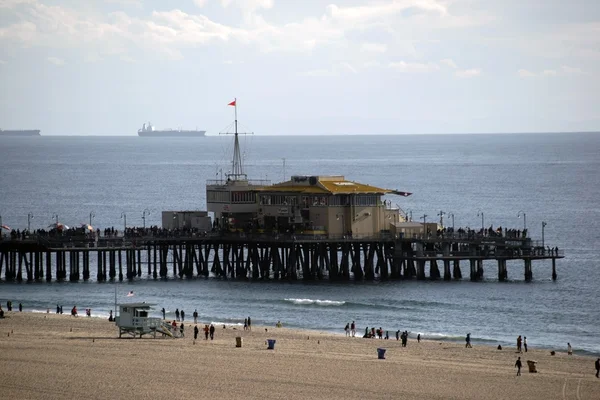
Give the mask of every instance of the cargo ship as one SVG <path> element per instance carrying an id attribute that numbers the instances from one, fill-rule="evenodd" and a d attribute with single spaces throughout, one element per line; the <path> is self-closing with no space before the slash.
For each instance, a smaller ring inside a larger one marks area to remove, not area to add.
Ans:
<path id="1" fill-rule="evenodd" d="M 6 130 L 0 129 L 0 136 L 41 136 L 40 133 L 42 131 L 33 129 L 29 130 Z"/>
<path id="2" fill-rule="evenodd" d="M 202 130 L 194 130 L 172 129 L 163 129 L 159 130 L 154 127 L 151 123 L 144 123 L 141 129 L 138 130 L 138 136 L 151 137 L 201 137 L 205 136 L 206 131 Z"/>

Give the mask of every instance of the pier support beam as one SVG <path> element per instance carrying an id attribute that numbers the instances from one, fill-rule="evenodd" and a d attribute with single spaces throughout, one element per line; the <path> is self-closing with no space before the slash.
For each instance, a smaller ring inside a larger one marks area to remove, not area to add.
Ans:
<path id="1" fill-rule="evenodd" d="M 526 282 L 527 281 L 531 281 L 532 279 L 532 264 L 531 259 L 525 259 L 524 262 L 525 273 L 524 273 Z"/>
<path id="2" fill-rule="evenodd" d="M 498 280 L 500 281 L 504 281 L 507 279 L 507 275 L 506 260 L 498 260 Z"/>
<path id="3" fill-rule="evenodd" d="M 446 281 L 451 280 L 451 273 L 450 264 L 450 260 L 444 260 L 444 280 Z"/>
<path id="4" fill-rule="evenodd" d="M 453 273 L 454 280 L 455 279 L 462 279 L 462 273 L 460 267 L 460 260 L 454 260 Z"/>
<path id="5" fill-rule="evenodd" d="M 557 280 L 556 265 L 556 259 L 554 258 L 552 258 L 552 279 L 553 281 Z"/>

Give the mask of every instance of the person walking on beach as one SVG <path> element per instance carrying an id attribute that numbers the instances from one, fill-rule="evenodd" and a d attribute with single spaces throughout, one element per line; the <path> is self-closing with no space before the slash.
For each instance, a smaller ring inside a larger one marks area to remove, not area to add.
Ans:
<path id="1" fill-rule="evenodd" d="M 204 328 L 205 340 L 208 340 L 209 332 L 209 326 L 206 324 Z"/>
<path id="2" fill-rule="evenodd" d="M 184 335 L 184 325 L 185 324 L 181 323 L 180 328 L 180 335 L 183 339 Z"/>
<path id="3" fill-rule="evenodd" d="M 356 329 L 355 321 L 352 321 L 351 326 L 351 336 L 354 337 L 355 337 Z"/>
<path id="4" fill-rule="evenodd" d="M 520 334 L 517 339 L 517 349 L 520 354 L 522 351 L 522 338 Z"/>
<path id="5" fill-rule="evenodd" d="M 248 330 L 248 318 L 245 318 L 244 323 L 244 330 Z"/>
<path id="6" fill-rule="evenodd" d="M 184 321 L 185 313 L 183 309 L 180 311 L 181 321 L 182 322 Z"/>
<path id="7" fill-rule="evenodd" d="M 209 330 L 210 335 L 210 339 L 213 340 L 214 338 L 214 336 L 215 328 L 213 324 L 211 324 Z"/>
<path id="8" fill-rule="evenodd" d="M 348 337 L 349 337 L 350 334 L 349 329 L 350 329 L 349 327 L 349 323 L 347 323 L 344 329 L 345 333 L 345 336 Z"/>
<path id="9" fill-rule="evenodd" d="M 519 356 L 515 364 L 516 369 L 517 367 L 517 372 L 516 376 L 521 376 L 521 370 L 522 364 L 521 359 Z"/>
<path id="10" fill-rule="evenodd" d="M 569 342 L 567 347 L 568 355 L 572 355 L 572 348 Z"/>
<path id="11" fill-rule="evenodd" d="M 251 331 L 251 319 L 250 317 L 246 318 L 248 319 L 248 330 Z"/>
<path id="12" fill-rule="evenodd" d="M 598 378 L 600 378 L 600 358 L 598 358 L 595 362 L 595 366 L 596 372 L 595 376 Z"/>
<path id="13" fill-rule="evenodd" d="M 180 319 L 180 315 L 178 307 L 175 312 L 176 317 L 176 321 L 179 321 Z"/>
<path id="14" fill-rule="evenodd" d="M 58 304 L 57 303 L 56 310 L 56 314 L 59 314 L 60 312 L 60 308 Z"/>
<path id="15" fill-rule="evenodd" d="M 22 303 L 19 303 L 19 312 L 22 312 L 23 306 L 22 308 Z"/>
<path id="16" fill-rule="evenodd" d="M 523 342 L 524 351 L 527 352 L 527 339 L 528 338 L 524 337 Z"/>
<path id="17" fill-rule="evenodd" d="M 198 336 L 199 330 L 198 326 L 196 325 L 195 324 L 194 331 L 194 340 L 196 340 Z"/>
<path id="18" fill-rule="evenodd" d="M 471 341 L 470 333 L 469 332 L 466 336 L 466 346 L 464 347 L 468 348 L 472 348 Z"/>
<path id="19" fill-rule="evenodd" d="M 194 324 L 197 324 L 198 317 L 198 313 L 196 308 L 193 314 L 194 322 Z"/>
<path id="20" fill-rule="evenodd" d="M 420 344 L 421 337 L 420 332 L 417 337 L 418 344 L 419 342 Z"/>

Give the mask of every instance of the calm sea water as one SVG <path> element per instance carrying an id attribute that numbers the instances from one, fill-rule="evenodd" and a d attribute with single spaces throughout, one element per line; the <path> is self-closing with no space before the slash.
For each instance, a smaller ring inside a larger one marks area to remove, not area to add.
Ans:
<path id="1" fill-rule="evenodd" d="M 27 310 L 54 310 L 58 302 L 67 310 L 76 303 L 80 309 L 91 307 L 97 316 L 107 316 L 117 293 L 118 302 L 132 300 L 124 295 L 133 289 L 133 300 L 151 302 L 172 312 L 183 308 L 190 317 L 196 307 L 203 321 L 237 323 L 250 314 L 256 324 L 274 325 L 279 319 L 287 326 L 342 332 L 345 323 L 355 320 L 360 329 L 379 325 L 393 333 L 397 328 L 441 339 L 460 340 L 470 331 L 475 342 L 514 344 L 517 335 L 526 335 L 530 347 L 565 348 L 570 341 L 576 351 L 600 354 L 600 298 L 597 293 L 600 282 L 600 232 L 597 227 L 600 214 L 600 134 L 527 134 L 519 135 L 444 135 L 280 137 L 255 136 L 242 140 L 248 176 L 277 182 L 292 174 L 340 174 L 351 180 L 415 193 L 409 198 L 388 197 L 413 215 L 415 220 L 426 213 L 428 221 L 436 219 L 440 210 L 455 214 L 455 226 L 481 227 L 479 212 L 483 212 L 485 226 L 523 228 L 523 219 L 516 218 L 519 211 L 525 211 L 530 234 L 541 239 L 541 223 L 546 220 L 545 243 L 565 250 L 567 258 L 558 262 L 558 281 L 551 282 L 551 262 L 533 262 L 534 282 L 524 283 L 522 263 L 508 264 L 508 282 L 498 282 L 495 264 L 485 264 L 484 282 L 381 282 L 333 284 L 328 283 L 232 282 L 213 279 L 155 281 L 144 279 L 131 283 L 51 283 L 30 284 L 0 283 L 0 301 L 22 302 Z M 6 226 L 26 228 L 28 212 L 33 214 L 32 229 L 49 226 L 55 213 L 68 226 L 87 222 L 94 211 L 93 226 L 123 228 L 121 213 L 126 213 L 128 226 L 141 226 L 143 209 L 152 210 L 145 222 L 160 225 L 160 211 L 205 209 L 205 181 L 228 171 L 232 144 L 231 137 L 181 138 L 95 137 L 39 137 L 35 138 L 0 138 L 0 213 Z"/>

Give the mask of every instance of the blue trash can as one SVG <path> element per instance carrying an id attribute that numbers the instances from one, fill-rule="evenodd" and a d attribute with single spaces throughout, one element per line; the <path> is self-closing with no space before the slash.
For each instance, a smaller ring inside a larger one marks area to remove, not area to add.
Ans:
<path id="1" fill-rule="evenodd" d="M 378 359 L 385 359 L 385 355 L 386 349 L 382 348 L 377 348 L 378 355 Z"/>
<path id="2" fill-rule="evenodd" d="M 268 349 L 274 349 L 276 341 L 275 339 L 267 339 L 268 347 Z"/>

